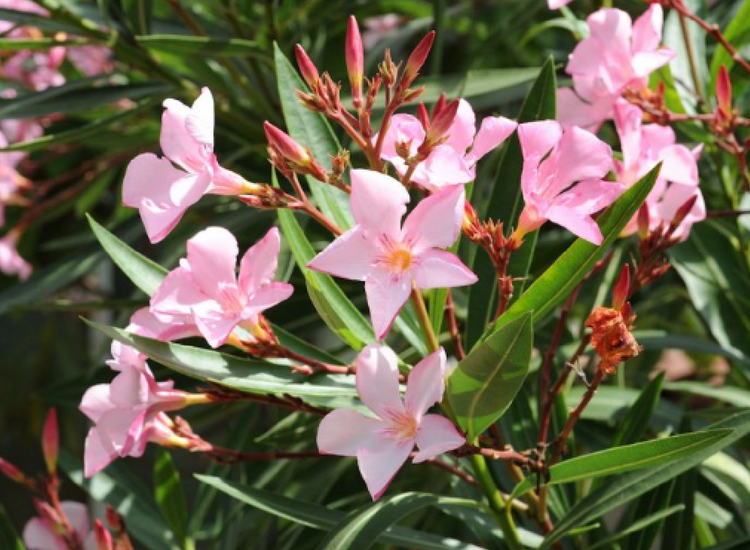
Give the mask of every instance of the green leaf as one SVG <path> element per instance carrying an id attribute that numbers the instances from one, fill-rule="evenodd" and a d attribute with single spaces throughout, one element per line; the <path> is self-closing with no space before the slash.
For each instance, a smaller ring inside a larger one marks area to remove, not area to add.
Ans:
<path id="1" fill-rule="evenodd" d="M 346 515 L 342 512 L 300 500 L 288 498 L 284 496 L 210 476 L 195 474 L 198 480 L 213 487 L 246 504 L 270 514 L 310 528 L 327 531 L 334 529 Z M 483 550 L 476 546 L 453 539 L 397 526 L 392 526 L 377 537 L 378 542 L 410 548 L 428 550 Z"/>
<path id="2" fill-rule="evenodd" d="M 43 38 L 30 39 L 16 38 L 0 38 L 0 51 L 6 52 L 24 50 L 42 50 L 60 46 L 64 47 L 81 46 L 88 44 L 87 40 L 59 40 L 53 37 L 45 37 Z"/>
<path id="3" fill-rule="evenodd" d="M 674 505 L 640 519 L 632 523 L 625 529 L 618 531 L 617 533 L 590 546 L 588 550 L 594 550 L 603 547 L 609 547 L 614 543 L 632 534 L 640 531 L 655 524 L 659 524 L 666 518 L 676 513 L 684 510 L 684 505 Z M 684 547 L 675 547 L 679 549 Z"/>
<path id="4" fill-rule="evenodd" d="M 669 382 L 664 386 L 668 391 L 685 393 L 717 400 L 739 408 L 750 408 L 750 391 L 736 387 L 727 385 L 721 386 L 710 386 L 703 382 L 679 381 L 681 382 Z"/>
<path id="5" fill-rule="evenodd" d="M 665 464 L 670 464 L 708 448 L 732 434 L 731 429 L 718 429 L 701 431 L 611 448 L 570 459 L 555 465 L 549 469 L 550 485 L 556 485 L 586 479 L 588 480 L 644 468 L 651 468 Z M 524 494 L 536 486 L 537 476 L 532 474 L 514 488 L 512 496 L 516 497 Z"/>
<path id="6" fill-rule="evenodd" d="M 672 10 L 666 18 L 663 35 L 665 45 L 671 47 L 675 52 L 675 57 L 670 62 L 668 67 L 674 82 L 674 88 L 684 108 L 690 113 L 695 113 L 698 106 L 697 98 L 706 94 L 706 86 L 709 80 L 709 71 L 706 61 L 706 33 L 694 22 L 684 17 L 684 25 L 687 32 L 687 39 L 690 43 L 690 48 L 686 47 L 686 38 L 680 18 L 680 14 L 676 10 Z M 707 13 L 704 0 L 683 0 L 688 10 L 705 19 Z M 696 83 L 693 74 L 693 66 L 698 80 L 699 91 L 695 89 Z"/>
<path id="7" fill-rule="evenodd" d="M 480 208 L 480 215 L 483 220 L 489 218 L 502 221 L 507 229 L 514 226 L 523 207 L 523 201 L 520 184 L 523 161 L 518 135 L 514 133 L 510 138 L 497 168 L 489 199 L 484 208 Z M 470 265 L 480 280 L 469 288 L 469 311 L 465 330 L 466 346 L 470 349 L 482 335 L 491 321 L 497 297 L 497 278 L 493 264 L 482 250 L 477 250 Z M 556 118 L 556 82 L 554 61 L 551 57 L 545 62 L 524 102 L 518 117 L 519 123 Z M 535 246 L 537 232 L 527 235 L 525 245 L 512 256 L 508 271 L 512 276 L 524 278 L 528 275 Z M 524 282 L 518 282 L 515 295 L 523 294 Z"/>
<path id="8" fill-rule="evenodd" d="M 316 550 L 368 550 L 376 541 L 378 536 L 405 516 L 425 507 L 437 504 L 439 500 L 436 495 L 413 493 L 405 493 L 381 499 L 376 502 L 368 504 L 344 517 L 339 523 L 318 546 Z"/>
<path id="9" fill-rule="evenodd" d="M 341 147 L 327 120 L 321 114 L 312 112 L 303 105 L 296 94 L 296 90 L 308 90 L 294 68 L 276 43 L 274 53 L 279 94 L 285 121 L 289 135 L 303 146 L 309 148 L 317 162 L 323 167 L 330 168 L 329 155 L 337 155 Z M 339 189 L 318 181 L 311 177 L 306 177 L 307 181 L 321 211 L 343 229 L 352 228 L 353 222 L 349 208 L 349 196 Z"/>
<path id="10" fill-rule="evenodd" d="M 181 547 L 185 547 L 185 541 L 187 536 L 188 516 L 187 504 L 180 480 L 180 476 L 173 462 L 171 454 L 167 449 L 159 448 L 154 465 L 154 489 L 155 499 L 164 518 Z"/>
<path id="11" fill-rule="evenodd" d="M 507 410 L 521 387 L 528 371 L 533 344 L 532 314 L 527 313 L 504 326 L 478 345 L 461 361 L 448 380 L 448 397 L 458 422 L 467 431 L 470 442 L 475 439 Z"/>
<path id="12" fill-rule="evenodd" d="M 139 350 L 150 358 L 175 371 L 195 379 L 213 383 L 243 392 L 256 394 L 289 395 L 302 398 L 319 397 L 353 397 L 357 395 L 354 381 L 344 376 L 320 375 L 308 376 L 292 373 L 289 367 L 258 360 L 248 360 L 215 351 L 178 344 L 159 341 L 134 335 L 123 330 L 103 325 L 84 319 L 86 323 L 107 336 Z"/>
<path id="13" fill-rule="evenodd" d="M 291 211 L 281 209 L 277 211 L 280 226 L 289 247 L 299 267 L 305 278 L 309 295 L 316 309 L 327 326 L 342 338 L 349 345 L 358 350 L 374 340 L 374 335 L 372 329 L 360 311 L 354 306 L 330 275 L 311 270 L 306 267 L 315 255 L 313 247 Z"/>
<path id="14" fill-rule="evenodd" d="M 712 444 L 679 459 L 656 466 L 625 473 L 606 481 L 599 487 L 577 502 L 557 524 L 553 531 L 547 535 L 542 548 L 548 548 L 563 537 L 573 528 L 597 518 L 669 480 L 698 465 L 709 457 L 744 437 L 750 433 L 750 411 L 744 411 L 714 424 L 707 429 L 696 433 L 715 432 L 729 429 L 731 433 L 722 437 Z"/>
<path id="15" fill-rule="evenodd" d="M 731 19 L 729 24 L 723 33 L 726 40 L 738 50 L 739 50 L 750 41 L 750 0 L 745 0 Z M 731 55 L 722 47 L 718 46 L 715 50 L 714 55 L 711 61 L 711 81 L 714 86 L 720 68 L 723 64 L 730 72 L 735 63 Z M 746 53 L 743 57 L 747 58 Z"/>
<path id="16" fill-rule="evenodd" d="M 537 321 L 568 296 L 573 289 L 589 272 L 611 244 L 615 241 L 651 191 L 658 175 L 661 165 L 659 164 L 627 191 L 604 212 L 597 220 L 604 238 L 602 244 L 598 246 L 579 238 L 561 255 L 495 323 L 485 334 L 489 335 L 508 322 L 528 312 L 533 312 L 533 321 Z"/>
<path id="17" fill-rule="evenodd" d="M 136 41 L 147 50 L 172 53 L 178 53 L 183 55 L 220 56 L 248 56 L 268 58 L 268 53 L 255 42 L 239 38 L 225 38 L 198 36 L 159 34 L 135 36 Z"/>
<path id="18" fill-rule="evenodd" d="M 136 286 L 149 296 L 157 289 L 167 274 L 167 270 L 134 250 L 129 246 L 94 220 L 88 213 L 87 218 L 93 232 L 100 244 L 115 263 Z"/>
<path id="19" fill-rule="evenodd" d="M 8 517 L 4 507 L 0 504 L 0 547 L 4 550 L 27 550 L 27 549 L 22 540 L 18 535 Z"/>
<path id="20" fill-rule="evenodd" d="M 645 432 L 658 403 L 663 385 L 665 372 L 661 372 L 651 381 L 641 393 L 637 400 L 620 423 L 618 430 L 611 444 L 611 447 L 619 447 L 620 445 L 633 443 L 639 440 Z"/>

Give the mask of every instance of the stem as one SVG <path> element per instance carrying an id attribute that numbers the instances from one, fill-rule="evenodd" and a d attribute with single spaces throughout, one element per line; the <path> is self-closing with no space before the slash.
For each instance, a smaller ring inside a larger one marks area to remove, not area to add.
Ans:
<path id="1" fill-rule="evenodd" d="M 439 343 L 432 326 L 422 295 L 416 287 L 412 287 L 411 299 L 428 345 L 430 351 L 436 351 L 439 347 Z"/>
<path id="2" fill-rule="evenodd" d="M 448 288 L 446 303 L 446 312 L 448 317 L 450 333 L 454 346 L 456 356 L 459 361 L 463 359 L 465 355 L 458 327 L 455 311 L 455 307 L 451 290 Z"/>
<path id="3" fill-rule="evenodd" d="M 672 6 L 681 14 L 698 24 L 705 32 L 714 37 L 729 54 L 735 62 L 739 65 L 750 75 L 750 65 L 723 35 L 718 25 L 710 23 L 702 19 L 691 12 L 680 2 Z"/>
<path id="4" fill-rule="evenodd" d="M 679 16 L 680 25 L 686 52 L 690 68 L 691 76 L 694 86 L 695 92 L 700 104 L 706 105 L 706 100 L 703 93 L 701 82 L 690 37 L 685 14 L 681 12 Z"/>
<path id="5" fill-rule="evenodd" d="M 471 460 L 475 473 L 475 478 L 479 483 L 489 502 L 492 511 L 494 512 L 500 528 L 503 533 L 504 540 L 510 550 L 523 550 L 511 513 L 511 509 L 496 486 L 489 471 L 486 458 L 479 455 L 472 455 Z"/>

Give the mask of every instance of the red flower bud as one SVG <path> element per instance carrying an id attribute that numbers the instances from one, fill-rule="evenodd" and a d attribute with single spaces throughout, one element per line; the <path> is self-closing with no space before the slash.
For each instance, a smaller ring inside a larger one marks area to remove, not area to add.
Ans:
<path id="1" fill-rule="evenodd" d="M 420 122 L 425 130 L 429 129 L 430 124 L 430 120 L 429 115 L 424 103 L 419 103 L 417 109 L 417 118 Z"/>
<path id="2" fill-rule="evenodd" d="M 319 80 L 319 74 L 316 67 L 304 49 L 299 43 L 295 47 L 295 53 L 299 69 L 303 79 L 312 90 Z"/>
<path id="3" fill-rule="evenodd" d="M 362 41 L 357 21 L 354 16 L 350 16 L 348 23 L 345 46 L 345 56 L 354 107 L 358 109 L 362 106 L 362 87 L 364 68 L 364 53 Z"/>
<path id="4" fill-rule="evenodd" d="M 435 31 L 430 31 L 419 43 L 412 52 L 407 61 L 402 78 L 402 86 L 407 87 L 415 80 L 420 70 L 424 64 L 431 49 L 435 35 Z"/>
<path id="5" fill-rule="evenodd" d="M 294 165 L 306 166 L 311 161 L 310 157 L 305 149 L 287 134 L 267 121 L 264 121 L 264 130 L 270 147 L 281 157 Z"/>
<path id="6" fill-rule="evenodd" d="M 637 229 L 638 235 L 640 240 L 645 240 L 648 236 L 650 225 L 650 218 L 648 205 L 644 202 L 638 211 L 637 216 Z"/>
<path id="7" fill-rule="evenodd" d="M 430 148 L 435 146 L 448 137 L 448 133 L 455 119 L 459 105 L 459 100 L 456 99 L 441 109 L 439 113 L 434 117 L 426 135 L 424 143 L 422 147 L 426 146 Z"/>
<path id="8" fill-rule="evenodd" d="M 56 409 L 54 408 L 49 411 L 44 425 L 42 437 L 42 449 L 48 472 L 53 475 L 56 472 L 59 449 L 59 440 L 58 421 Z"/>
<path id="9" fill-rule="evenodd" d="M 628 264 L 624 264 L 619 275 L 618 279 L 613 288 L 612 295 L 612 308 L 620 311 L 627 301 L 629 292 L 630 282 L 630 270 Z"/>
<path id="10" fill-rule="evenodd" d="M 113 550 L 113 542 L 111 534 L 107 530 L 101 522 L 101 521 L 97 519 L 94 526 L 96 541 L 98 550 Z"/>
<path id="11" fill-rule="evenodd" d="M 732 108 L 732 84 L 729 77 L 729 74 L 724 65 L 721 65 L 717 76 L 716 87 L 716 97 L 719 110 L 727 117 L 730 115 Z"/>
<path id="12" fill-rule="evenodd" d="M 13 481 L 19 483 L 26 483 L 27 479 L 25 475 L 15 465 L 0 458 L 0 471 L 6 476 Z"/>
<path id="13" fill-rule="evenodd" d="M 117 534 L 124 532 L 125 526 L 122 517 L 116 512 L 112 506 L 108 504 L 106 508 L 106 518 L 107 522 L 113 531 Z"/>
<path id="14" fill-rule="evenodd" d="M 433 108 L 432 118 L 436 118 L 439 114 L 445 107 L 447 103 L 447 99 L 446 98 L 445 93 L 441 93 Z"/>
<path id="15" fill-rule="evenodd" d="M 670 224 L 670 228 L 674 231 L 685 219 L 689 215 L 695 204 L 698 199 L 698 195 L 696 194 L 683 203 L 678 209 L 675 214 Z"/>

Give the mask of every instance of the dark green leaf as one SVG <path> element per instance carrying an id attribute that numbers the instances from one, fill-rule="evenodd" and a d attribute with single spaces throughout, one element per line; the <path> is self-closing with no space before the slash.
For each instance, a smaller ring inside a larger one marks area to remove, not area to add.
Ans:
<path id="1" fill-rule="evenodd" d="M 175 467 L 170 452 L 162 447 L 157 453 L 157 457 L 154 464 L 154 487 L 155 499 L 164 518 L 181 547 L 185 547 L 185 540 L 187 536 L 187 529 L 188 511 L 179 473 Z"/>
<path id="2" fill-rule="evenodd" d="M 188 55 L 235 56 L 250 56 L 268 58 L 267 52 L 255 42 L 238 38 L 224 38 L 200 36 L 153 34 L 152 35 L 136 36 L 136 41 L 147 50 L 153 50 L 163 52 L 173 52 Z"/>
<path id="3" fill-rule="evenodd" d="M 616 434 L 611 444 L 613 448 L 626 444 L 634 443 L 641 439 L 646 430 L 658 403 L 663 385 L 665 372 L 661 372 L 651 381 L 641 393 L 637 400 L 620 423 Z"/>
<path id="4" fill-rule="evenodd" d="M 674 505 L 652 514 L 646 517 L 641 518 L 631 524 L 626 528 L 622 530 L 618 530 L 616 534 L 598 542 L 590 546 L 588 550 L 594 550 L 598 548 L 611 546 L 614 543 L 630 535 L 655 524 L 661 523 L 664 519 L 684 509 L 684 505 Z M 677 545 L 675 548 L 686 548 Z"/>
<path id="5" fill-rule="evenodd" d="M 4 508 L 0 502 L 0 547 L 4 550 L 28 550 L 11 523 Z"/>
<path id="6" fill-rule="evenodd" d="M 461 361 L 448 380 L 447 395 L 459 424 L 467 431 L 469 440 L 474 440 L 507 410 L 521 387 L 528 371 L 533 344 L 533 332 L 530 312 L 504 326 L 478 345 Z"/>
<path id="7" fill-rule="evenodd" d="M 734 14 L 729 24 L 723 33 L 726 40 L 739 50 L 743 46 L 750 42 L 750 0 L 745 0 L 740 7 Z M 730 54 L 722 47 L 716 47 L 711 63 L 711 78 L 712 85 L 715 84 L 720 67 L 724 65 L 730 72 L 735 63 Z M 747 60 L 747 54 L 743 55 Z"/>

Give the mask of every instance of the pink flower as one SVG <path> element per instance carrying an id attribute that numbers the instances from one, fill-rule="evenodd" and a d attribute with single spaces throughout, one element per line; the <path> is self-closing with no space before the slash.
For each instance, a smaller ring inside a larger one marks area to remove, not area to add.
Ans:
<path id="1" fill-rule="evenodd" d="M 518 132 L 524 160 L 521 183 L 525 206 L 520 216 L 518 232 L 522 235 L 539 227 L 548 219 L 564 227 L 576 235 L 595 244 L 601 244 L 603 238 L 599 228 L 591 215 L 612 203 L 626 189 L 622 183 L 603 181 L 612 166 L 613 160 L 610 147 L 587 131 L 574 127 L 564 132 L 557 121 L 538 121 L 519 125 Z"/>
<path id="2" fill-rule="evenodd" d="M 97 45 L 87 45 L 83 46 L 68 48 L 67 55 L 69 60 L 86 76 L 95 76 L 101 74 L 108 73 L 113 70 L 112 56 L 112 52 L 108 47 Z"/>
<path id="3" fill-rule="evenodd" d="M 550 10 L 556 10 L 572 2 L 572 0 L 548 0 L 548 6 Z"/>
<path id="4" fill-rule="evenodd" d="M 351 409 L 338 409 L 326 415 L 319 426 L 317 441 L 320 453 L 356 457 L 360 472 L 374 501 L 381 496 L 416 445 L 419 449 L 413 459 L 413 463 L 420 463 L 462 446 L 466 439 L 446 417 L 426 412 L 443 399 L 446 356 L 442 348 L 423 359 L 409 374 L 405 399 L 401 399 L 398 379 L 397 356 L 388 348 L 370 344 L 362 350 L 357 359 L 356 383 L 360 399 L 376 416 L 365 416 Z"/>
<path id="5" fill-rule="evenodd" d="M 156 382 L 142 354 L 127 346 L 114 342 L 112 348 L 113 359 L 107 364 L 119 373 L 110 384 L 100 384 L 87 389 L 78 408 L 95 424 L 89 431 L 85 444 L 84 468 L 87 478 L 104 468 L 117 457 L 141 456 L 149 440 L 163 441 L 171 432 L 160 413 L 181 409 L 190 403 L 191 394 L 173 389 L 173 381 Z"/>
<path id="6" fill-rule="evenodd" d="M 149 307 L 145 307 L 136 311 L 130 318 L 130 324 L 125 329 L 134 334 L 163 341 L 171 341 L 196 336 L 200 336 L 201 332 L 192 320 L 192 315 L 184 316 L 169 316 L 161 314 L 159 318 L 150 311 Z M 166 322 L 162 319 L 168 319 Z"/>
<path id="7" fill-rule="evenodd" d="M 638 90 L 647 87 L 647 78 L 650 73 L 669 63 L 676 53 L 667 47 L 659 48 L 663 23 L 663 12 L 660 5 L 652 3 L 648 10 L 633 24 L 628 13 L 617 9 L 602 9 L 590 15 L 587 20 L 591 35 L 580 42 L 571 55 L 566 70 L 573 78 L 575 93 L 571 90 L 560 90 L 558 95 L 560 120 L 564 126 L 579 125 L 595 131 L 604 119 L 611 118 L 613 104 L 627 88 Z"/>
<path id="8" fill-rule="evenodd" d="M 378 16 L 369 17 L 363 21 L 364 27 L 366 29 L 362 35 L 362 39 L 365 51 L 371 49 L 383 38 L 403 25 L 406 20 L 403 16 L 393 13 L 389 13 Z"/>
<path id="9" fill-rule="evenodd" d="M 443 187 L 474 181 L 476 163 L 486 154 L 500 145 L 517 128 L 515 122 L 503 117 L 485 117 L 478 132 L 476 128 L 476 117 L 469 103 L 461 98 L 455 119 L 447 132 L 449 136 L 446 142 L 434 148 L 428 157 L 417 165 L 411 180 L 431 190 L 437 190 Z M 416 155 L 426 136 L 426 131 L 419 119 L 409 114 L 397 114 L 392 117 L 391 123 L 386 132 L 381 157 L 391 163 L 399 174 L 403 175 L 409 169 L 405 161 L 397 152 L 397 144 L 405 144 L 411 156 Z"/>
<path id="10" fill-rule="evenodd" d="M 0 238 L 0 271 L 10 276 L 17 276 L 22 280 L 26 280 L 31 274 L 32 270 L 32 266 L 21 257 L 16 248 L 18 237 L 16 233 L 12 232 Z"/>
<path id="11" fill-rule="evenodd" d="M 244 254 L 240 263 L 239 279 L 235 274 L 238 252 L 238 246 L 235 238 L 228 230 L 218 227 L 209 227 L 190 239 L 187 244 L 187 258 L 181 260 L 179 267 L 169 273 L 151 299 L 151 312 L 162 322 L 178 321 L 183 324 L 194 323 L 210 345 L 215 348 L 223 344 L 237 325 L 247 326 L 250 332 L 256 323 L 258 315 L 289 297 L 293 291 L 292 285 L 272 281 L 277 265 L 280 242 L 278 230 L 274 227 L 257 243 Z"/>
<path id="12" fill-rule="evenodd" d="M 36 517 L 28 521 L 23 529 L 23 540 L 26 547 L 30 550 L 68 550 L 68 546 L 63 538 L 59 533 L 59 527 L 49 518 Z M 90 527 L 87 508 L 81 503 L 69 501 L 62 501 L 60 506 L 83 546 L 84 550 L 98 550 L 94 533 L 90 531 Z"/>
<path id="13" fill-rule="evenodd" d="M 688 236 L 692 225 L 706 218 L 706 208 L 699 186 L 697 159 L 701 151 L 700 146 L 692 151 L 686 147 L 677 143 L 672 128 L 653 124 L 642 125 L 642 114 L 639 108 L 620 99 L 615 106 L 614 119 L 620 139 L 623 157 L 622 161 L 615 161 L 615 170 L 619 181 L 628 186 L 633 185 L 659 162 L 663 162 L 659 177 L 652 191 L 646 199 L 647 210 L 649 215 L 649 228 L 653 230 L 663 224 L 669 224 L 681 206 L 696 196 L 695 204 L 673 233 L 673 237 L 683 240 Z M 637 230 L 637 221 L 635 216 L 625 229 L 624 234 L 631 234 Z"/>
<path id="14" fill-rule="evenodd" d="M 368 304 L 378 340 L 383 339 L 411 292 L 412 286 L 421 289 L 470 285 L 477 281 L 476 276 L 453 254 L 439 249 L 451 246 L 458 237 L 461 227 L 465 197 L 463 187 L 459 186 L 448 187 L 422 200 L 406 219 L 402 229 L 400 222 L 409 201 L 409 194 L 398 181 L 384 174 L 367 170 L 351 170 L 351 207 L 356 226 L 339 237 L 312 260 L 307 266 L 312 269 L 348 279 L 364 281 Z"/>
<path id="15" fill-rule="evenodd" d="M 219 166 L 213 151 L 214 143 L 214 103 L 210 90 L 204 87 L 198 99 L 189 107 L 174 99 L 165 99 L 160 140 L 161 147 L 165 156 L 160 158 L 150 153 L 139 155 L 128 164 L 123 184 L 123 205 L 138 208 L 149 238 L 154 243 L 161 241 L 175 227 L 188 207 L 195 203 L 206 193 L 231 195 L 247 193 L 254 186 L 237 174 Z M 181 168 L 174 168 L 173 163 Z"/>

